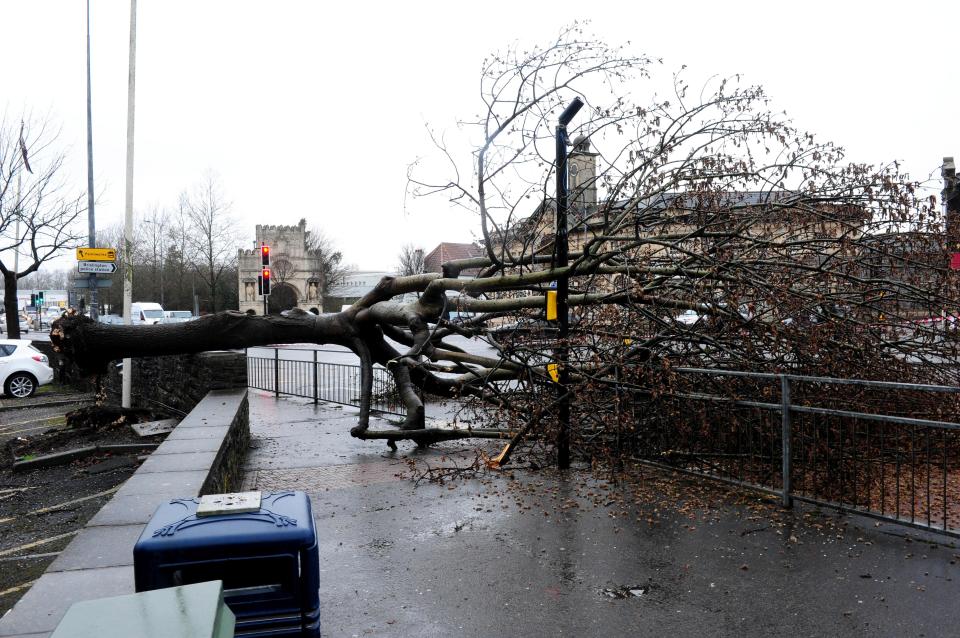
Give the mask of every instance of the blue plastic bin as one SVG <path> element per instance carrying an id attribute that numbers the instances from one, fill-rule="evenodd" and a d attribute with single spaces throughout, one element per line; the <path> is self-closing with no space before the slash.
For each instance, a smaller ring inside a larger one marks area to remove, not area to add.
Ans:
<path id="1" fill-rule="evenodd" d="M 263 493 L 260 511 L 196 517 L 199 498 L 176 499 L 159 506 L 134 547 L 135 588 L 138 592 L 215 580 L 223 580 L 225 601 L 237 618 L 237 635 L 255 637 L 296 636 L 320 637 L 318 545 L 309 498 L 302 491 Z"/>

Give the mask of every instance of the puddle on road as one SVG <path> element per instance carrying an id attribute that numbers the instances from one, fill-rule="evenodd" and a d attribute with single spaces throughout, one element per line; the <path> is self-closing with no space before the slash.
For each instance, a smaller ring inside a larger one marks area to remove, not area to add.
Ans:
<path id="1" fill-rule="evenodd" d="M 640 586 L 638 585 L 629 585 L 625 586 L 611 587 L 597 589 L 597 593 L 603 597 L 615 599 L 638 598 L 642 597 L 649 592 L 649 585 Z"/>

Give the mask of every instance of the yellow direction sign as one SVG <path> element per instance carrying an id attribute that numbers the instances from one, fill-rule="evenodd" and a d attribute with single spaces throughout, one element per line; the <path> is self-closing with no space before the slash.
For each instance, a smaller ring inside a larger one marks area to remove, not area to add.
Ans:
<path id="1" fill-rule="evenodd" d="M 76 248 L 76 259 L 83 261 L 106 261 L 111 262 L 116 261 L 116 250 L 111 248 L 84 248 Z"/>

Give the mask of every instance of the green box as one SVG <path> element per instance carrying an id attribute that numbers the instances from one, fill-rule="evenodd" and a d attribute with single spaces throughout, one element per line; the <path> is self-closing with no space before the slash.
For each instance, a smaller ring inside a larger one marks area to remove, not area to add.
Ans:
<path id="1" fill-rule="evenodd" d="M 233 638 L 235 628 L 235 616 L 224 603 L 222 581 L 211 581 L 189 585 L 162 589 L 122 596 L 78 602 L 72 605 L 50 638 Z"/>

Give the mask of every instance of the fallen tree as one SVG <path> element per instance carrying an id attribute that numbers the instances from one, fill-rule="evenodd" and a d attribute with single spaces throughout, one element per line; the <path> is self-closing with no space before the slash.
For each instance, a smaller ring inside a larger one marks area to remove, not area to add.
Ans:
<path id="1" fill-rule="evenodd" d="M 492 437 L 548 443 L 556 418 L 556 338 L 543 314 L 552 283 L 565 278 L 570 284 L 571 334 L 566 346 L 577 427 L 574 445 L 609 447 L 623 436 L 635 436 L 636 411 L 621 411 L 624 401 L 641 408 L 671 388 L 670 368 L 684 366 L 954 383 L 958 373 L 944 363 L 957 357 L 957 343 L 939 326 L 918 321 L 960 309 L 954 275 L 947 266 L 941 212 L 921 184 L 901 176 L 895 163 L 872 166 L 847 162 L 842 148 L 800 130 L 772 110 L 761 88 L 740 85 L 738 78 L 710 79 L 693 91 L 680 71 L 659 87 L 652 82 L 658 62 L 586 38 L 574 27 L 546 46 L 525 52 L 511 50 L 489 58 L 482 71 L 483 114 L 465 126 L 481 133 L 467 170 L 448 146 L 438 142 L 439 155 L 450 165 L 451 179 L 424 179 L 413 166 L 410 177 L 418 195 L 443 196 L 477 214 L 486 256 L 444 263 L 442 272 L 387 278 L 347 311 L 317 316 L 297 310 L 268 318 L 227 311 L 184 324 L 128 327 L 98 324 L 76 315 L 62 318 L 50 333 L 54 346 L 86 370 L 98 374 L 114 359 L 286 343 L 339 344 L 356 353 L 362 368 L 361 412 L 352 434 L 363 439 L 412 440 L 422 444 L 462 437 Z M 571 170 L 570 265 L 558 267 L 553 229 L 558 210 L 553 194 L 553 127 L 558 113 L 575 94 L 588 103 L 572 134 Z M 389 369 L 408 413 L 401 429 L 378 431 L 368 429 L 374 365 Z M 422 392 L 483 405 L 483 427 L 456 430 L 425 428 Z M 454 335 L 485 340 L 497 354 L 487 357 L 466 353 L 448 341 Z M 650 100 L 633 103 L 624 87 L 650 84 Z M 735 396 L 743 388 L 722 382 L 713 390 Z"/>

